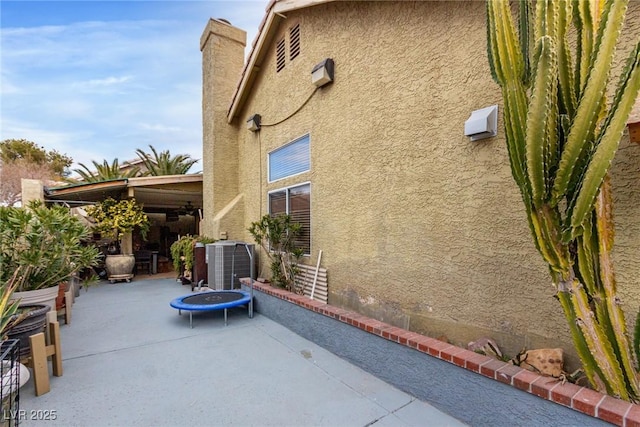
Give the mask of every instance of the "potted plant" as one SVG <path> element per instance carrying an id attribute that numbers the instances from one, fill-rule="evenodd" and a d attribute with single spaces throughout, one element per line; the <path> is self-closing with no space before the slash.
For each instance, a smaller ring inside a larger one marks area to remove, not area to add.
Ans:
<path id="1" fill-rule="evenodd" d="M 21 275 L 14 279 L 15 291 L 11 298 L 20 300 L 20 305 L 45 303 L 55 310 L 55 299 L 58 293 L 58 285 L 82 269 L 96 265 L 99 258 L 98 249 L 84 242 L 89 238 L 89 231 L 68 209 L 61 206 L 46 207 L 42 202 L 32 202 L 25 208 L 0 206 L 0 286 L 6 286 L 19 268 Z"/>
<path id="2" fill-rule="evenodd" d="M 86 209 L 87 213 L 96 221 L 92 230 L 112 239 L 121 254 L 108 254 L 105 259 L 105 263 L 108 274 L 108 279 L 112 282 L 122 279 L 130 281 L 135 263 L 135 258 L 133 254 L 130 237 L 127 245 L 122 245 L 123 237 L 130 236 L 130 232 L 138 228 L 144 240 L 150 227 L 149 217 L 144 213 L 143 208 L 134 198 L 117 201 L 112 198 L 108 198 L 103 201 Z"/>
<path id="3" fill-rule="evenodd" d="M 209 243 L 214 243 L 215 239 L 204 236 L 196 235 L 194 236 L 187 234 L 173 243 L 170 248 L 174 269 L 177 273 L 179 278 L 185 277 L 190 280 L 193 275 L 193 270 L 195 257 L 194 252 L 196 245 L 200 244 L 205 245 Z"/>

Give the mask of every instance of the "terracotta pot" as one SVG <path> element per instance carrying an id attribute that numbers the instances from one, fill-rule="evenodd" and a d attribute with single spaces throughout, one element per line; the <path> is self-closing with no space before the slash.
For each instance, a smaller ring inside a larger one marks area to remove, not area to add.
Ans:
<path id="1" fill-rule="evenodd" d="M 59 286 L 59 290 L 58 294 L 56 298 L 56 310 L 58 311 L 64 308 L 65 302 L 65 293 L 69 284 L 65 283 L 61 283 Z"/>

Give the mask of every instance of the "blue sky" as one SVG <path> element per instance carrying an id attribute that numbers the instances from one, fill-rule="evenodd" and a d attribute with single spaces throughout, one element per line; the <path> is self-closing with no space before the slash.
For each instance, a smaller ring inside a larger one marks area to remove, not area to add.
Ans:
<path id="1" fill-rule="evenodd" d="M 150 143 L 159 151 L 169 149 L 172 154 L 188 154 L 197 159 L 202 159 L 201 93 L 201 58 L 199 40 L 209 18 L 223 18 L 247 32 L 247 55 L 269 0 L 246 1 L 1 1 L 0 5 L 0 139 L 28 139 L 48 149 L 55 149 L 72 157 L 76 168 L 78 162 L 90 165 L 91 161 L 135 159 L 137 147 L 149 152 Z M 200 161 L 190 171 L 195 172 L 203 169 Z"/>

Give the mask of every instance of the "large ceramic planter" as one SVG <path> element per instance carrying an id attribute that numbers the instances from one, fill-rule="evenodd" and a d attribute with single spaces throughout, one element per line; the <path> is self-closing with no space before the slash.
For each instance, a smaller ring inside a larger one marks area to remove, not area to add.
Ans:
<path id="1" fill-rule="evenodd" d="M 30 352 L 30 346 L 29 337 L 44 331 L 46 323 L 46 315 L 51 309 L 51 307 L 45 304 L 31 304 L 29 305 L 21 305 L 19 311 L 28 310 L 27 316 L 18 324 L 10 328 L 7 332 L 7 337 L 10 339 L 16 339 L 20 341 L 20 351 L 19 353 L 21 358 L 28 356 Z M 17 313 L 14 317 L 18 317 Z"/>
<path id="2" fill-rule="evenodd" d="M 107 255 L 105 259 L 105 265 L 108 275 L 108 280 L 112 282 L 112 283 L 117 280 L 125 280 L 128 282 L 133 276 L 132 272 L 135 265 L 135 258 L 133 254 L 128 255 Z"/>
<path id="3" fill-rule="evenodd" d="M 56 310 L 56 300 L 59 290 L 59 285 L 52 287 L 28 291 L 14 292 L 11 300 L 20 300 L 20 306 L 38 304 L 44 304 L 49 306 L 51 310 Z"/>

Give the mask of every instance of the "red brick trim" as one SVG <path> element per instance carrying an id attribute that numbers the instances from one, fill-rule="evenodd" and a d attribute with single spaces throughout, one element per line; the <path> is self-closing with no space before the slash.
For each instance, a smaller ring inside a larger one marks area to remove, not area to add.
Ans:
<path id="1" fill-rule="evenodd" d="M 510 364 L 425 336 L 367 317 L 361 314 L 314 301 L 305 296 L 299 295 L 255 281 L 254 288 L 262 292 L 348 324 L 367 332 L 435 357 L 471 371 L 515 387 L 524 391 L 591 416 L 619 426 L 628 427 L 635 426 L 640 427 L 640 406 L 614 398 L 587 388 L 568 383 L 563 384 L 556 379 L 539 375 Z M 243 279 L 244 284 L 248 284 L 248 279 Z"/>

